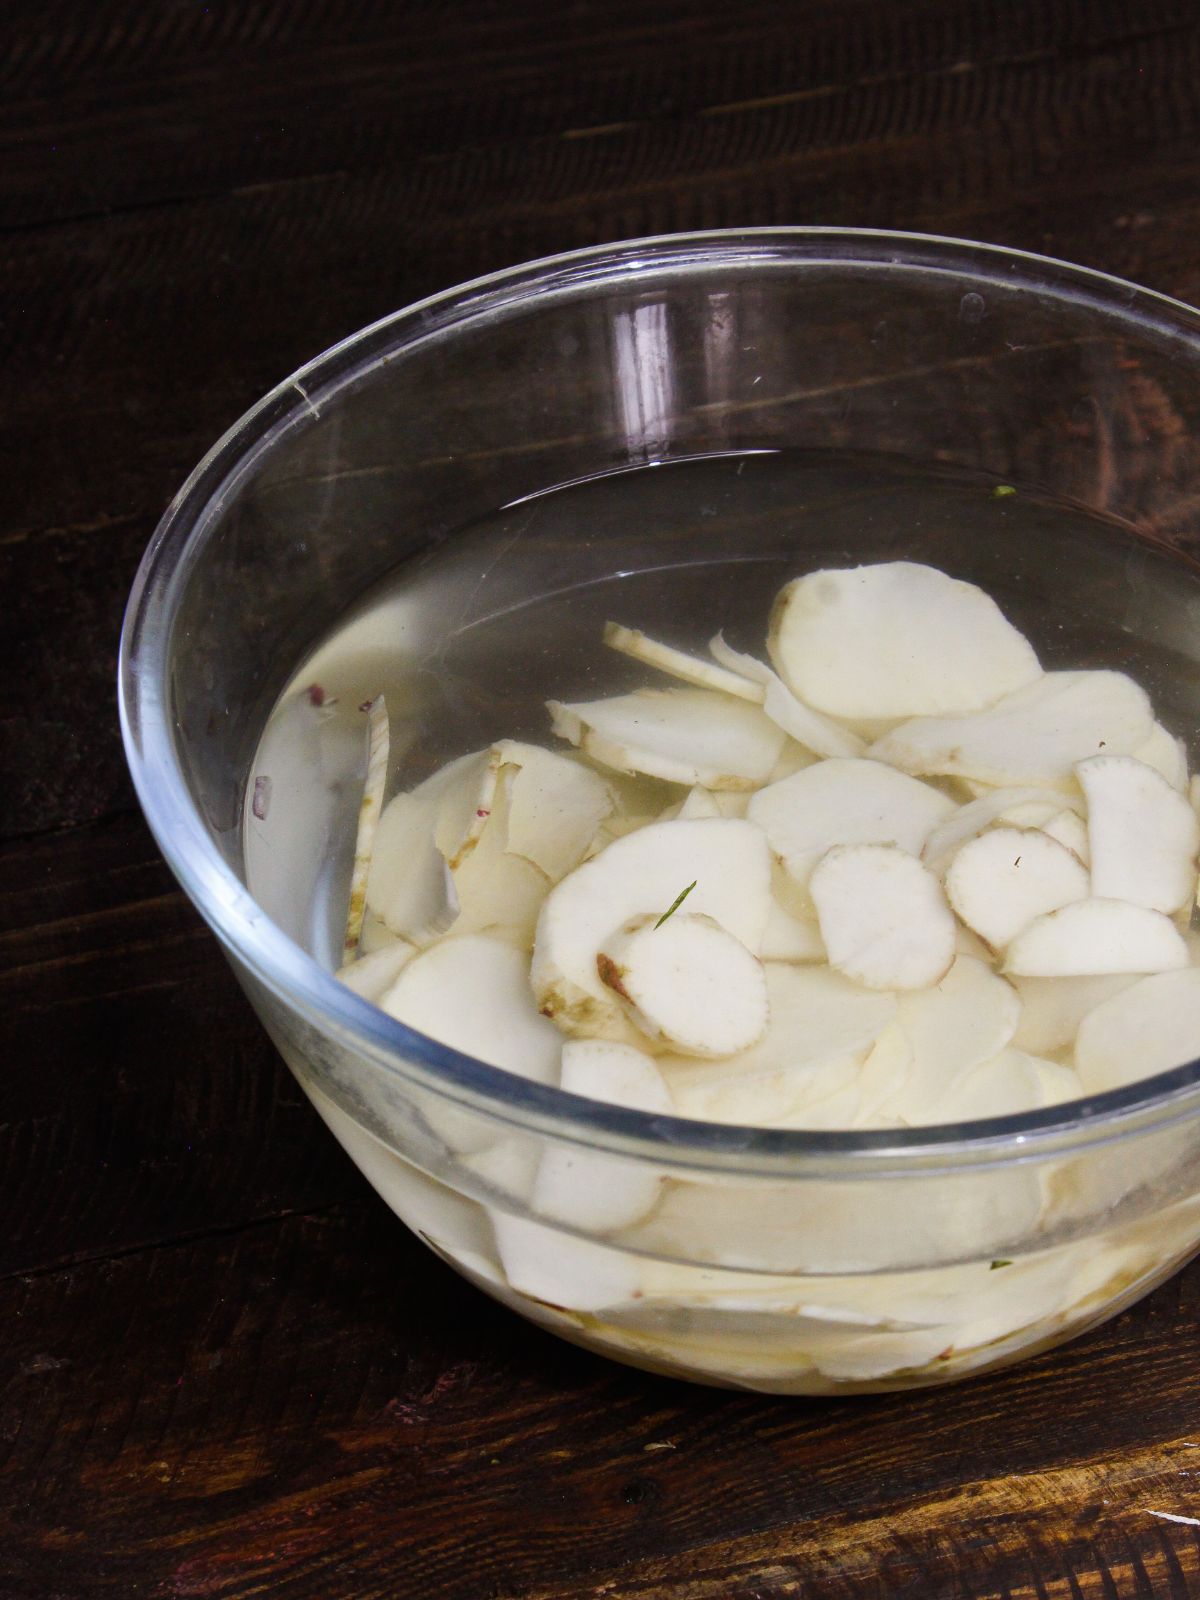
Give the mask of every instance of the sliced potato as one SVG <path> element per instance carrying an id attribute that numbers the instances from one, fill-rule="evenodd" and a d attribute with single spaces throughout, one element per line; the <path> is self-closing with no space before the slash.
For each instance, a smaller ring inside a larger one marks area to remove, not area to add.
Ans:
<path id="1" fill-rule="evenodd" d="M 1092 1009 L 1081 1022 L 1075 1044 L 1075 1066 L 1086 1093 L 1093 1094 L 1119 1088 L 1193 1061 L 1200 1055 L 1200 969 L 1190 968 L 1146 977 Z"/>
<path id="2" fill-rule="evenodd" d="M 679 910 L 663 919 L 652 914 L 632 918 L 603 941 L 596 964 L 602 982 L 617 996 L 636 1028 L 649 1039 L 676 1051 L 703 1057 L 724 1057 L 746 1050 L 764 1034 L 768 1019 L 767 990 L 761 962 L 711 917 Z"/>
<path id="3" fill-rule="evenodd" d="M 820 762 L 760 791 L 750 799 L 746 817 L 764 830 L 774 851 L 798 885 L 805 887 L 817 862 L 832 846 L 848 844 L 893 844 L 915 855 L 920 852 L 929 833 L 956 809 L 953 801 L 936 789 L 873 761 L 850 759 L 833 759 Z"/>
<path id="4" fill-rule="evenodd" d="M 666 780 L 720 790 L 754 789 L 767 781 L 784 747 L 785 735 L 758 706 L 706 689 L 642 690 L 608 699 L 570 704 L 548 701 L 554 731 L 600 762 L 620 772 L 644 774 Z"/>
<path id="5" fill-rule="evenodd" d="M 955 923 L 939 883 L 916 858 L 894 845 L 839 845 L 824 854 L 808 882 L 831 967 L 855 981 L 873 989 L 907 990 L 924 988 L 945 976 L 955 956 Z"/>
<path id="6" fill-rule="evenodd" d="M 993 788 L 952 812 L 929 833 L 921 852 L 922 861 L 936 876 L 943 877 L 958 850 L 998 820 L 1009 818 L 1027 805 L 1042 807 L 1046 803 L 1042 791 L 1034 787 L 1012 788 Z M 1057 796 L 1050 804 L 1056 809 L 1062 804 Z"/>
<path id="7" fill-rule="evenodd" d="M 541 1083 L 553 1083 L 558 1077 L 562 1040 L 557 1030 L 538 1012 L 528 987 L 526 960 L 519 951 L 500 940 L 481 935 L 445 939 L 409 961 L 380 1002 L 382 1009 L 408 1026 L 449 1047 L 484 1062 Z"/>
<path id="8" fill-rule="evenodd" d="M 1070 850 L 1086 868 L 1090 863 L 1090 848 L 1087 824 L 1076 811 L 1066 808 L 1059 811 L 1049 820 L 1040 825 L 1043 832 Z"/>
<path id="9" fill-rule="evenodd" d="M 1132 753 L 1136 759 L 1153 768 L 1175 789 L 1181 793 L 1186 793 L 1189 780 L 1187 753 L 1182 741 L 1170 733 L 1161 723 L 1155 722 L 1149 738 Z"/>
<path id="10" fill-rule="evenodd" d="M 804 963 L 826 961 L 826 951 L 816 921 L 791 915 L 774 897 L 762 941 L 760 954 L 763 961 L 798 962 Z"/>
<path id="11" fill-rule="evenodd" d="M 507 764 L 501 768 L 493 790 L 489 815 L 473 849 L 459 855 L 459 864 L 452 874 L 455 913 L 448 930 L 451 935 L 488 934 L 505 940 L 526 953 L 531 952 L 538 914 L 550 888 L 550 879 L 531 860 L 508 849 L 511 836 L 512 794 L 521 771 Z"/>
<path id="12" fill-rule="evenodd" d="M 878 1119 L 889 1123 L 895 1120 L 890 1108 L 902 1095 L 914 1066 L 914 1053 L 908 1034 L 898 1020 L 893 1020 L 878 1035 L 865 1060 L 858 1078 L 859 1104 L 856 1125 L 860 1126 Z"/>
<path id="13" fill-rule="evenodd" d="M 785 683 L 806 703 L 828 714 L 846 718 L 883 718 L 975 712 L 1039 678 L 1041 670 L 1034 650 L 982 589 L 915 562 L 893 562 L 855 568 L 817 571 L 790 582 L 778 595 L 770 621 L 769 652 Z"/>
<path id="14" fill-rule="evenodd" d="M 596 1233 L 608 1233 L 635 1224 L 652 1210 L 662 1191 L 662 1177 L 638 1163 L 579 1146 L 557 1143 L 547 1146 L 539 1164 L 533 1190 L 533 1207 L 539 1214 L 565 1225 Z M 567 1040 L 562 1047 L 561 1087 L 570 1093 L 654 1114 L 673 1115 L 674 1107 L 667 1084 L 652 1058 L 626 1046 L 603 1041 Z"/>
<path id="15" fill-rule="evenodd" d="M 919 1125 L 935 1115 L 944 1095 L 959 1075 L 1000 1054 L 1011 1041 L 1019 1020 L 1020 1004 L 1015 990 L 986 963 L 960 954 L 947 974 L 935 987 L 901 996 L 897 1020 L 912 1050 L 912 1067 L 899 1095 L 889 1102 L 889 1108 L 909 1124 Z"/>
<path id="16" fill-rule="evenodd" d="M 368 704 L 367 757 L 363 793 L 360 803 L 343 949 L 343 963 L 350 963 L 358 952 L 366 910 L 366 889 L 381 813 L 387 777 L 390 746 L 390 732 L 385 699 L 381 693 Z"/>
<path id="17" fill-rule="evenodd" d="M 1090 883 L 1088 871 L 1071 851 L 1040 830 L 1003 827 L 989 830 L 963 846 L 953 860 L 944 880 L 947 898 L 957 915 L 994 949 L 1001 950 L 1035 918 L 1089 895 Z"/>
<path id="18" fill-rule="evenodd" d="M 1081 762 L 1075 770 L 1087 800 L 1092 884 L 1096 896 L 1126 901 L 1168 914 L 1189 906 L 1196 886 L 1196 856 L 1200 843 L 1200 822 L 1188 801 L 1157 770 L 1132 757 L 1103 755 Z"/>
<path id="19" fill-rule="evenodd" d="M 614 797 L 607 783 L 596 773 L 578 762 L 533 745 L 512 741 L 502 741 L 493 746 L 493 754 L 503 767 L 514 768 L 509 788 L 506 849 L 534 864 L 554 883 L 579 864 L 598 827 L 614 812 Z"/>
<path id="20" fill-rule="evenodd" d="M 634 916 L 663 913 L 690 882 L 696 885 L 687 902 L 688 911 L 710 916 L 752 952 L 759 950 L 770 910 L 770 853 L 763 832 L 748 821 L 722 819 L 654 823 L 615 842 L 561 881 L 547 896 L 537 927 L 531 978 L 538 1005 L 569 1035 L 608 1036 L 632 1043 L 619 1001 L 598 977 L 597 958 L 604 940 Z"/>
<path id="21" fill-rule="evenodd" d="M 1019 976 L 1056 977 L 1126 973 L 1154 973 L 1188 965 L 1188 947 L 1172 921 L 1160 912 L 1113 899 L 1087 898 L 1035 919 L 1008 947 L 1004 971 Z"/>
<path id="22" fill-rule="evenodd" d="M 496 1210 L 491 1213 L 497 1252 L 507 1280 L 514 1291 L 553 1308 L 587 1313 L 611 1308 L 640 1298 L 642 1291 L 641 1264 L 626 1251 L 564 1233 L 559 1226 L 549 1226 L 526 1217 Z"/>
<path id="23" fill-rule="evenodd" d="M 710 650 L 717 661 L 757 682 L 763 689 L 763 708 L 766 714 L 793 739 L 821 757 L 852 757 L 861 755 L 865 748 L 865 740 L 859 735 L 826 717 L 798 699 L 773 670 L 764 663 L 727 645 L 719 632 L 710 642 Z"/>
<path id="24" fill-rule="evenodd" d="M 746 675 L 694 656 L 651 638 L 640 631 L 610 622 L 605 625 L 603 638 L 606 645 L 658 669 L 666 674 L 691 685 L 730 694 L 756 704 L 762 704 L 763 686 Z"/>
<path id="25" fill-rule="evenodd" d="M 450 762 L 410 792 L 396 795 L 383 810 L 376 835 L 366 892 L 367 904 L 392 931 L 416 942 L 425 942 L 433 931 L 442 931 L 449 920 L 448 911 L 446 859 L 436 843 L 441 817 L 462 819 L 442 826 L 461 843 L 470 818 L 480 809 L 479 798 L 488 783 L 494 783 L 495 770 L 488 751 L 472 753 Z"/>
<path id="26" fill-rule="evenodd" d="M 1073 787 L 1075 765 L 1099 753 L 1127 754 L 1146 741 L 1154 722 L 1146 693 L 1124 674 L 1108 671 L 1050 672 L 983 711 L 963 715 L 916 718 L 899 726 L 870 748 L 869 755 L 912 774 L 966 777 L 999 786 L 1035 785 L 1059 787 L 1068 793 Z"/>
<path id="27" fill-rule="evenodd" d="M 722 1061 L 701 1064 L 680 1056 L 664 1056 L 659 1061 L 680 1115 L 716 1121 L 766 1125 L 777 1117 L 791 1117 L 853 1083 L 863 1056 L 896 1013 L 895 997 L 862 989 L 828 968 L 768 963 L 764 966 L 771 1021 L 762 1039 L 741 1054 Z"/>
<path id="28" fill-rule="evenodd" d="M 365 998 L 377 1004 L 393 985 L 402 970 L 417 953 L 417 946 L 403 940 L 398 940 L 384 947 L 362 955 L 342 966 L 336 974 L 339 981 Z"/>
<path id="29" fill-rule="evenodd" d="M 1065 1071 L 1051 1063 L 1040 1064 L 1024 1052 L 1010 1046 L 1005 1050 L 959 1075 L 948 1085 L 935 1111 L 928 1119 L 931 1124 L 957 1123 L 1016 1115 L 1026 1111 L 1040 1109 L 1050 1102 L 1047 1097 L 1058 1088 L 1052 1073 Z"/>
<path id="30" fill-rule="evenodd" d="M 1014 976 L 1011 981 L 1021 1000 L 1021 1015 L 1012 1044 L 1037 1057 L 1052 1054 L 1072 1045 L 1083 1018 L 1097 1006 L 1140 980 L 1134 973 L 1096 976 L 1039 978 Z"/>
<path id="31" fill-rule="evenodd" d="M 703 820 L 721 817 L 722 813 L 716 802 L 712 792 L 700 786 L 693 786 L 679 806 L 676 815 L 685 820 Z M 665 815 L 659 820 L 669 820 Z"/>

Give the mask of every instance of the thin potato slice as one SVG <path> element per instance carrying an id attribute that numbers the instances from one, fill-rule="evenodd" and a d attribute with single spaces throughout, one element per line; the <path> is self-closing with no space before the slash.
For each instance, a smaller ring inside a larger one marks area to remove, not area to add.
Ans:
<path id="1" fill-rule="evenodd" d="M 1167 916 L 1154 910 L 1111 899 L 1093 898 L 1078 901 L 1034 920 L 1008 947 L 1004 971 L 1017 976 L 1058 977 L 1128 973 L 1154 973 L 1188 965 L 1189 953 L 1183 937 Z"/>
<path id="2" fill-rule="evenodd" d="M 1183 794 L 1187 791 L 1189 779 L 1187 754 L 1182 740 L 1172 735 L 1160 722 L 1155 722 L 1149 738 L 1132 753 L 1135 758 L 1158 771 L 1174 789 Z"/>
<path id="3" fill-rule="evenodd" d="M 780 857 L 790 877 L 803 888 L 820 858 L 833 846 L 853 844 L 893 844 L 914 855 L 920 852 L 929 834 L 956 809 L 953 801 L 936 789 L 873 761 L 835 759 L 822 761 L 761 790 L 750 799 L 746 817 L 764 830 L 775 853 Z"/>
<path id="4" fill-rule="evenodd" d="M 1014 976 L 1011 981 L 1021 1000 L 1021 1016 L 1013 1041 L 1015 1046 L 1036 1056 L 1053 1054 L 1072 1045 L 1083 1018 L 1100 1004 L 1140 981 L 1134 973 L 1096 976 L 1039 978 Z"/>
<path id="5" fill-rule="evenodd" d="M 764 966 L 771 1021 L 763 1038 L 749 1049 L 727 1060 L 702 1064 L 681 1056 L 664 1056 L 659 1061 L 680 1115 L 724 1122 L 768 1125 L 777 1118 L 792 1118 L 854 1082 L 862 1057 L 896 1014 L 895 997 L 865 990 L 827 968 L 768 963 Z"/>
<path id="6" fill-rule="evenodd" d="M 493 753 L 503 765 L 515 768 L 509 788 L 506 849 L 534 864 L 554 883 L 579 864 L 597 829 L 613 812 L 614 800 L 610 788 L 599 775 L 580 763 L 534 745 L 504 740 L 493 747 Z"/>
<path id="7" fill-rule="evenodd" d="M 531 951 L 539 911 L 551 886 L 548 876 L 529 859 L 510 850 L 513 789 L 520 777 L 520 770 L 508 764 L 500 769 L 492 794 L 489 815 L 472 850 L 459 856 L 459 864 L 452 874 L 455 914 L 447 932 L 455 936 L 478 933 L 502 938 L 527 954 Z"/>
<path id="8" fill-rule="evenodd" d="M 1018 1023 L 1020 1004 L 1015 990 L 981 961 L 959 954 L 947 975 L 935 987 L 901 997 L 897 1020 L 912 1050 L 912 1067 L 900 1095 L 889 1102 L 888 1108 L 911 1125 L 919 1125 L 935 1115 L 945 1093 L 958 1076 L 1000 1053 L 1011 1042 Z"/>
<path id="9" fill-rule="evenodd" d="M 785 735 L 758 706 L 706 689 L 642 690 L 608 699 L 570 704 L 548 701 L 554 731 L 602 764 L 624 773 L 640 773 L 669 781 L 721 790 L 754 789 L 768 780 L 784 747 Z"/>
<path id="10" fill-rule="evenodd" d="M 1148 976 L 1092 1009 L 1080 1023 L 1075 1048 L 1075 1066 L 1087 1094 L 1106 1092 L 1188 1063 L 1200 1056 L 1200 969 L 1191 968 Z"/>
<path id="11" fill-rule="evenodd" d="M 1045 803 L 1043 792 L 1033 787 L 1015 788 L 996 788 L 956 809 L 928 835 L 921 852 L 922 861 L 936 876 L 943 877 L 958 850 L 997 821 L 1007 818 L 1025 806 L 1041 806 Z M 1052 803 L 1057 810 L 1060 803 L 1057 795 Z"/>
<path id="12" fill-rule="evenodd" d="M 461 843 L 470 819 L 481 809 L 480 798 L 489 783 L 494 785 L 495 770 L 489 750 L 469 754 L 450 762 L 410 792 L 396 795 L 385 808 L 379 822 L 366 891 L 367 906 L 394 932 L 421 944 L 435 932 L 443 931 L 450 919 L 446 857 L 437 845 L 440 818 L 454 819 L 443 830 Z"/>
<path id="13" fill-rule="evenodd" d="M 787 584 L 776 599 L 769 630 L 769 654 L 787 685 L 804 701 L 821 712 L 845 718 L 881 718 L 938 715 L 978 711 L 1039 678 L 1041 670 L 1034 650 L 981 589 L 927 566 L 907 561 L 814 572 Z"/>
<path id="14" fill-rule="evenodd" d="M 1196 856 L 1200 843 L 1200 822 L 1188 801 L 1157 770 L 1131 757 L 1103 755 L 1080 763 L 1075 770 L 1087 801 L 1092 885 L 1096 896 L 1125 901 L 1169 914 L 1189 905 L 1196 885 Z"/>
<path id="15" fill-rule="evenodd" d="M 605 624 L 603 638 L 606 645 L 688 684 L 729 694 L 756 704 L 762 704 L 763 686 L 746 675 L 694 656 L 651 638 L 643 632 L 611 622 Z"/>
<path id="16" fill-rule="evenodd" d="M 682 911 L 663 919 L 652 914 L 633 918 L 605 939 L 596 959 L 601 981 L 616 995 L 639 1031 L 655 1042 L 681 1052 L 702 1057 L 725 1057 L 748 1049 L 764 1034 L 768 1020 L 768 999 L 762 963 L 711 917 Z"/>
<path id="17" fill-rule="evenodd" d="M 540 1215 L 569 1226 L 597 1233 L 611 1232 L 634 1224 L 651 1212 L 661 1193 L 663 1179 L 643 1164 L 577 1146 L 553 1143 L 543 1153 L 533 1187 L 533 1207 Z M 561 1087 L 567 1092 L 653 1114 L 673 1115 L 674 1109 L 668 1086 L 652 1058 L 627 1046 L 602 1041 L 568 1040 L 562 1047 Z"/>
<path id="18" fill-rule="evenodd" d="M 821 757 L 853 757 L 863 754 L 867 742 L 858 734 L 824 716 L 797 698 L 772 669 L 755 658 L 729 647 L 720 631 L 710 642 L 710 650 L 717 661 L 757 682 L 763 689 L 763 708 L 766 714 L 793 739 Z"/>
<path id="19" fill-rule="evenodd" d="M 984 711 L 963 715 L 916 718 L 899 726 L 870 748 L 869 755 L 913 774 L 965 777 L 1000 786 L 1035 785 L 1058 787 L 1070 793 L 1076 764 L 1100 753 L 1127 754 L 1145 742 L 1153 726 L 1152 710 L 1144 691 L 1124 674 L 1110 671 L 1050 672 Z"/>
<path id="20" fill-rule="evenodd" d="M 955 956 L 955 923 L 939 883 L 913 856 L 893 845 L 838 845 L 822 857 L 808 882 L 831 967 L 855 981 L 873 989 L 894 990 L 921 989 L 940 980 L 950 968 Z"/>
<path id="21" fill-rule="evenodd" d="M 726 819 L 656 822 L 618 840 L 563 879 L 547 896 L 538 924 L 530 979 L 539 1005 L 567 1034 L 628 1039 L 629 1025 L 614 994 L 599 979 L 596 960 L 604 940 L 632 917 L 647 914 L 661 915 L 690 883 L 696 884 L 687 901 L 688 910 L 710 916 L 752 952 L 759 950 L 770 909 L 770 852 L 761 830 L 745 820 Z"/>
<path id="22" fill-rule="evenodd" d="M 1042 831 L 1073 852 L 1085 867 L 1090 866 L 1090 846 L 1087 824 L 1076 811 L 1068 808 L 1057 812 L 1050 820 L 1040 824 Z"/>
<path id="23" fill-rule="evenodd" d="M 945 877 L 946 894 L 957 915 L 995 950 L 1001 950 L 1037 917 L 1088 896 L 1090 887 L 1088 871 L 1070 850 L 1039 830 L 1006 827 L 991 829 L 963 846 L 954 859 Z"/>
<path id="24" fill-rule="evenodd" d="M 357 824 L 357 831 L 343 950 L 343 964 L 351 962 L 358 952 L 366 909 L 367 882 L 374 850 L 387 778 L 390 747 L 390 732 L 385 699 L 381 693 L 367 705 L 368 728 L 366 773 Z"/>
<path id="25" fill-rule="evenodd" d="M 339 981 L 363 997 L 377 1004 L 393 985 L 403 969 L 417 953 L 417 947 L 406 941 L 398 940 L 371 953 L 362 954 L 339 969 L 336 974 Z"/>

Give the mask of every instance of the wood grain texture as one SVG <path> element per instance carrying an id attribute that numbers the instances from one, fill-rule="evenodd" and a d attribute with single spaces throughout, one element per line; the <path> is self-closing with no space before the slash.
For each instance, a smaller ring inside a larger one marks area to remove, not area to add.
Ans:
<path id="1" fill-rule="evenodd" d="M 845 0 L 573 4 L 344 0 L 210 4 L 11 0 L 0 42 L 0 842 L 0 1600 L 250 1600 L 439 1600 L 1116 1600 L 1200 1596 L 1200 1269 L 1193 1268 L 1089 1339 L 1010 1373 L 951 1390 L 867 1402 L 797 1403 L 687 1388 L 607 1365 L 530 1329 L 461 1284 L 396 1225 L 319 1126 L 260 1032 L 229 971 L 135 817 L 115 723 L 113 671 L 123 597 L 160 510 L 209 443 L 272 383 L 335 339 L 417 296 L 519 259 L 617 237 L 682 228 L 810 222 L 925 228 L 1051 251 L 1200 300 L 1200 17 L 1190 0 Z"/>

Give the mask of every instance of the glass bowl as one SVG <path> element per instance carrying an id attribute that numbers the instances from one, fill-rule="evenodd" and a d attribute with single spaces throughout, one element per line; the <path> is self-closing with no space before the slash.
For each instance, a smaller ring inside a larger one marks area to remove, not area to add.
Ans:
<path id="1" fill-rule="evenodd" d="M 1200 317 L 1187 307 L 1112 278 L 1027 254 L 946 239 L 849 230 L 771 229 L 639 240 L 543 260 L 464 285 L 388 317 L 329 350 L 267 396 L 209 452 L 169 507 L 142 562 L 126 615 L 120 667 L 121 723 L 138 796 L 165 858 L 217 936 L 270 1035 L 328 1125 L 387 1203 L 434 1251 L 486 1292 L 562 1336 L 644 1368 L 710 1383 L 789 1393 L 866 1392 L 940 1383 L 1017 1360 L 1108 1318 L 1178 1267 L 1200 1243 L 1200 1063 L 1066 1106 L 981 1123 L 858 1133 L 785 1131 L 706 1123 L 606 1106 L 484 1065 L 410 1030 L 341 985 L 249 891 L 242 823 L 256 745 L 274 701 L 299 661 L 349 603 L 398 563 L 447 548 L 480 518 L 557 486 L 632 467 L 786 449 L 968 476 L 1123 523 L 1132 531 L 1123 567 L 1094 565 L 1086 541 L 1039 570 L 1034 539 L 1008 540 L 999 515 L 941 530 L 883 528 L 868 515 L 839 534 L 847 561 L 908 553 L 966 569 L 1007 600 L 1048 581 L 1152 672 L 1176 724 L 1194 727 L 1200 699 L 1200 596 L 1187 538 L 1200 497 Z M 654 572 L 663 615 L 704 564 L 734 585 L 765 548 L 797 573 L 812 565 L 812 520 L 798 503 L 793 532 L 716 522 L 670 549 L 639 537 L 562 539 L 504 570 L 498 605 Z M 653 1183 L 657 1202 L 634 1225 L 601 1234 L 534 1210 L 529 1173 L 552 1151 L 614 1186 Z M 433 599 L 407 622 L 426 639 L 451 627 Z"/>

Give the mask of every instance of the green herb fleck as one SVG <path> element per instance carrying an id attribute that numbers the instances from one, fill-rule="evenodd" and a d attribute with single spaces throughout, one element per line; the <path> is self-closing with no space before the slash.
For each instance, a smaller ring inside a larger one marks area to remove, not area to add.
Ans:
<path id="1" fill-rule="evenodd" d="M 698 880 L 693 880 L 677 897 L 665 913 L 655 923 L 653 932 L 658 930 L 678 909 L 691 892 L 695 889 Z"/>
<path id="2" fill-rule="evenodd" d="M 993 1271 L 1002 1268 L 1012 1265 L 1013 1263 L 1011 1259 L 995 1259 L 991 1261 L 989 1270 Z"/>
<path id="3" fill-rule="evenodd" d="M 992 491 L 993 498 L 1003 498 L 1015 495 L 1017 491 L 1015 487 L 1005 484 L 995 485 Z"/>

